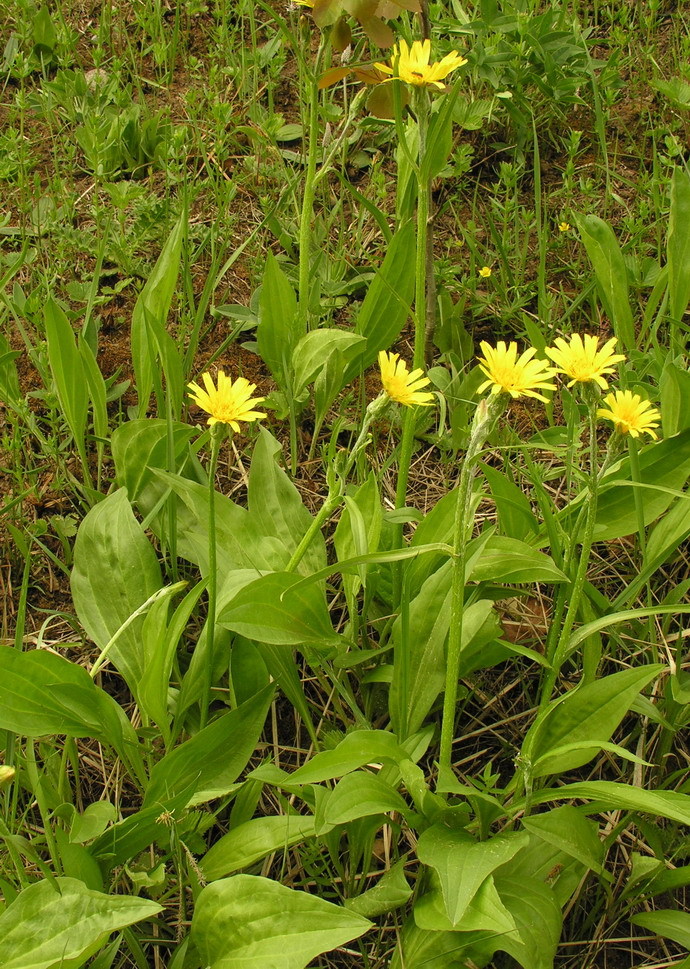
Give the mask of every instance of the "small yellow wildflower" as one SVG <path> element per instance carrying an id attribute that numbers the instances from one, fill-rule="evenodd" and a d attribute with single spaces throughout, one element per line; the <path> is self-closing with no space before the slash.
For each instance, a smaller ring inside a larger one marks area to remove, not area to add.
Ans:
<path id="1" fill-rule="evenodd" d="M 566 221 L 563 221 L 558 224 L 558 228 L 561 233 L 567 232 L 571 229 L 571 225 Z"/>
<path id="2" fill-rule="evenodd" d="M 488 278 L 492 275 L 492 271 L 491 267 L 487 266 L 483 266 L 479 271 L 479 276 L 483 278 Z"/>
<path id="3" fill-rule="evenodd" d="M 385 393 L 393 400 L 405 406 L 419 405 L 424 406 L 430 406 L 433 400 L 434 394 L 419 389 L 431 383 L 428 377 L 424 377 L 422 369 L 416 369 L 410 372 L 404 360 L 399 359 L 399 354 L 380 351 L 378 355 L 378 359 L 381 375 L 381 380 Z"/>
<path id="4" fill-rule="evenodd" d="M 598 350 L 599 337 L 586 334 L 583 339 L 579 334 L 574 334 L 568 343 L 564 338 L 556 338 L 554 347 L 546 348 L 545 353 L 556 365 L 557 371 L 571 378 L 567 386 L 571 387 L 577 382 L 595 382 L 604 390 L 608 389 L 608 384 L 603 375 L 615 373 L 614 364 L 624 360 L 626 356 L 612 352 L 618 340 L 613 337 Z"/>
<path id="5" fill-rule="evenodd" d="M 446 87 L 442 82 L 450 72 L 468 62 L 455 49 L 439 62 L 430 64 L 431 48 L 431 40 L 414 41 L 410 49 L 405 40 L 401 39 L 393 49 L 390 65 L 377 62 L 374 66 L 379 70 L 392 76 L 389 80 L 395 77 L 415 86 L 434 86 L 442 91 Z"/>
<path id="6" fill-rule="evenodd" d="M 478 389 L 480 393 L 491 386 L 491 394 L 508 393 L 514 398 L 524 396 L 531 397 L 544 401 L 548 400 L 537 390 L 556 390 L 552 378 L 556 371 L 548 366 L 546 361 L 533 358 L 537 351 L 531 347 L 517 357 L 517 343 L 511 342 L 508 347 L 504 341 L 500 341 L 495 349 L 484 340 L 480 344 L 484 357 L 479 358 L 480 368 L 488 378 Z"/>
<path id="7" fill-rule="evenodd" d="M 649 433 L 653 439 L 657 439 L 657 435 L 653 429 L 658 427 L 661 415 L 659 411 L 647 400 L 643 400 L 640 396 L 629 391 L 616 390 L 605 397 L 603 402 L 608 406 L 597 410 L 597 415 L 607 420 L 611 420 L 620 433 L 629 433 L 634 439 L 642 433 Z"/>
<path id="8" fill-rule="evenodd" d="M 239 421 L 250 422 L 266 417 L 267 414 L 251 409 L 264 401 L 264 397 L 251 398 L 257 386 L 249 382 L 241 376 L 234 381 L 219 370 L 217 390 L 209 373 L 203 374 L 202 378 L 206 389 L 205 391 L 195 383 L 189 383 L 190 395 L 193 401 L 210 415 L 207 424 L 212 425 L 220 422 L 228 424 L 236 432 L 240 431 Z"/>

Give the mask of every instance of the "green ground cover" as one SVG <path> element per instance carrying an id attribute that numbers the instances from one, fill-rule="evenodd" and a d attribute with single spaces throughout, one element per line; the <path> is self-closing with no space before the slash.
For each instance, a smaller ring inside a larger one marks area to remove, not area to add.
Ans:
<path id="1" fill-rule="evenodd" d="M 360 966 L 370 969 L 657 969 L 690 966 L 687 626 L 690 447 L 690 11 L 684 3 L 506 0 L 133 1 L 17 0 L 0 8 L 0 582 L 0 964 L 7 969 L 236 969 Z"/>

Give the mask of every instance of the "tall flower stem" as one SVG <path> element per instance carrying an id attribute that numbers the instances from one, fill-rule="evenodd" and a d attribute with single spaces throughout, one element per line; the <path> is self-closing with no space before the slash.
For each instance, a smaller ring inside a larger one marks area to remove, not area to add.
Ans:
<path id="1" fill-rule="evenodd" d="M 308 88 L 308 102 L 309 108 L 308 125 L 307 165 L 305 174 L 299 232 L 298 310 L 300 322 L 304 332 L 308 331 L 310 322 L 309 313 L 312 224 L 316 182 L 317 151 L 319 130 L 319 96 L 317 79 L 323 48 L 322 44 L 318 48 L 312 72 L 305 63 L 304 74 Z"/>
<path id="2" fill-rule="evenodd" d="M 453 536 L 453 546 L 450 623 L 446 663 L 446 669 L 437 790 L 446 792 L 452 789 L 454 777 L 452 770 L 452 748 L 463 635 L 466 558 L 467 544 L 471 536 L 473 523 L 472 508 L 472 482 L 476 472 L 476 459 L 504 406 L 504 395 L 493 395 L 482 400 L 477 408 L 469 442 L 462 466 L 456 496 Z"/>
<path id="3" fill-rule="evenodd" d="M 569 598 L 567 611 L 552 655 L 547 657 L 551 665 L 543 683 L 538 710 L 543 711 L 550 702 L 553 690 L 561 668 L 567 656 L 569 638 L 580 607 L 591 553 L 598 502 L 599 483 L 601 474 L 598 464 L 598 454 L 596 428 L 597 401 L 593 394 L 588 400 L 588 414 L 590 457 L 589 485 L 585 526 L 580 554 Z"/>
<path id="4" fill-rule="evenodd" d="M 424 363 L 427 299 L 427 243 L 429 227 L 430 195 L 430 180 L 423 175 L 423 164 L 426 151 L 430 103 L 428 93 L 423 87 L 416 91 L 415 105 L 417 113 L 418 138 L 417 181 L 417 223 L 415 261 L 415 303 L 413 368 L 422 368 Z M 417 412 L 415 408 L 407 408 L 404 419 L 397 478 L 395 508 L 403 508 L 406 502 Z M 401 568 L 398 562 L 393 570 L 394 582 L 394 604 L 399 601 L 401 578 Z M 395 541 L 398 546 L 402 544 L 403 524 L 396 526 Z"/>
<path id="5" fill-rule="evenodd" d="M 225 434 L 225 425 L 216 422 L 211 428 L 210 435 L 211 453 L 208 473 L 209 481 L 208 557 L 208 612 L 205 630 L 205 661 L 203 669 L 204 687 L 201 700 L 200 727 L 203 728 L 207 724 L 213 678 L 215 627 L 217 600 L 217 556 L 215 502 L 215 482 L 220 446 Z"/>
<path id="6" fill-rule="evenodd" d="M 360 451 L 366 446 L 369 429 L 373 420 L 381 414 L 388 404 L 388 397 L 382 394 L 368 405 L 360 432 L 356 441 L 338 475 L 334 473 L 330 476 L 328 496 L 296 548 L 287 565 L 285 571 L 290 572 L 295 571 L 315 536 L 322 526 L 331 516 L 341 502 L 347 483 L 347 479 Z"/>

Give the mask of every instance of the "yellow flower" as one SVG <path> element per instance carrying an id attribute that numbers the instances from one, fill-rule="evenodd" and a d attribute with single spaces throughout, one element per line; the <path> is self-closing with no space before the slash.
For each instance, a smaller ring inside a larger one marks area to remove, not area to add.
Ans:
<path id="1" fill-rule="evenodd" d="M 604 402 L 608 408 L 598 409 L 597 415 L 607 420 L 611 420 L 620 433 L 628 433 L 635 438 L 642 433 L 647 433 L 657 440 L 657 435 L 653 429 L 659 426 L 660 412 L 647 401 L 629 391 L 616 390 L 605 397 Z"/>
<path id="2" fill-rule="evenodd" d="M 188 384 L 192 400 L 210 415 L 207 424 L 212 425 L 220 422 L 228 424 L 236 432 L 240 431 L 239 421 L 249 422 L 266 417 L 266 414 L 252 409 L 255 405 L 262 403 L 265 397 L 251 398 L 257 386 L 248 382 L 245 378 L 239 377 L 234 382 L 222 371 L 218 371 L 218 383 L 217 390 L 209 373 L 203 374 L 202 378 L 206 388 L 205 391 L 193 382 Z"/>
<path id="3" fill-rule="evenodd" d="M 429 39 L 422 41 L 414 41 L 410 49 L 405 40 L 401 39 L 393 49 L 391 59 L 391 64 L 376 63 L 374 66 L 384 73 L 397 77 L 410 84 L 417 86 L 434 86 L 442 91 L 446 87 L 441 81 L 447 77 L 450 72 L 468 62 L 454 50 L 440 61 L 433 64 L 429 64 L 431 53 L 431 43 Z"/>
<path id="4" fill-rule="evenodd" d="M 562 221 L 564 222 L 559 223 L 558 228 L 561 233 L 566 232 L 570 230 L 571 226 L 567 221 Z"/>
<path id="5" fill-rule="evenodd" d="M 393 400 L 405 406 L 419 405 L 424 406 L 430 406 L 433 400 L 433 394 L 419 389 L 431 383 L 428 378 L 424 377 L 422 369 L 416 369 L 410 372 L 404 360 L 399 359 L 399 354 L 380 351 L 378 355 L 378 359 L 381 375 L 381 380 L 385 393 Z"/>
<path id="6" fill-rule="evenodd" d="M 585 334 L 584 339 L 578 334 L 574 334 L 568 343 L 564 338 L 558 338 L 554 341 L 557 346 L 545 349 L 546 354 L 557 366 L 557 371 L 571 378 L 567 386 L 571 387 L 577 382 L 595 382 L 605 391 L 609 386 L 604 378 L 604 374 L 611 374 L 615 372 L 614 364 L 624 360 L 624 355 L 612 352 L 618 340 L 613 337 L 598 350 L 599 337 Z"/>
<path id="7" fill-rule="evenodd" d="M 546 398 L 536 390 L 556 390 L 552 378 L 556 371 L 548 366 L 546 361 L 532 359 L 537 352 L 534 348 L 530 348 L 517 357 L 517 343 L 511 342 L 508 347 L 504 341 L 500 341 L 495 349 L 485 341 L 480 344 L 484 357 L 479 358 L 480 368 L 488 379 L 477 389 L 480 393 L 491 386 L 491 394 L 508 393 L 514 398 L 523 396 L 532 397 L 546 402 Z"/>
<path id="8" fill-rule="evenodd" d="M 479 271 L 479 276 L 483 278 L 489 278 L 492 274 L 492 269 L 488 266 L 483 266 Z"/>

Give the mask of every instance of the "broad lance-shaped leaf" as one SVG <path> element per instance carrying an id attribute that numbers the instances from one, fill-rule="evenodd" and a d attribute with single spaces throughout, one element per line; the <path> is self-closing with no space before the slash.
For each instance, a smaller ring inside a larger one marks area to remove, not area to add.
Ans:
<path id="1" fill-rule="evenodd" d="M 138 397 L 139 417 L 143 418 L 146 414 L 150 396 L 154 386 L 153 371 L 157 365 L 156 340 L 154 333 L 157 329 L 162 338 L 177 280 L 185 225 L 182 216 L 173 228 L 149 277 L 138 298 L 132 314 L 131 331 L 131 350 Z"/>
<path id="2" fill-rule="evenodd" d="M 690 796 L 676 791 L 650 791 L 634 786 L 608 781 L 588 781 L 564 785 L 555 789 L 547 789 L 533 793 L 533 799 L 535 803 L 563 800 L 585 799 L 595 802 L 582 808 L 585 813 L 597 813 L 601 810 L 608 811 L 615 809 L 635 811 L 669 819 L 690 827 Z M 519 811 L 519 805 L 515 804 L 514 809 Z"/>
<path id="3" fill-rule="evenodd" d="M 673 492 L 657 490 L 659 486 L 669 489 L 682 490 L 690 476 L 690 427 L 673 436 L 645 446 L 639 451 L 639 481 L 649 487 L 635 489 L 639 495 L 645 525 L 649 525 L 658 519 L 674 500 Z M 638 520 L 635 502 L 631 495 L 631 470 L 629 458 L 625 458 L 603 478 L 598 502 L 594 537 L 595 541 L 607 541 L 637 532 Z M 568 530 L 582 508 L 581 496 L 559 513 L 562 526 Z M 539 544 L 545 545 L 548 541 L 547 531 L 541 530 Z M 629 483 L 616 486 L 618 480 Z"/>
<path id="4" fill-rule="evenodd" d="M 612 321 L 615 333 L 623 349 L 630 351 L 635 348 L 635 329 L 629 300 L 626 265 L 614 233 L 610 226 L 597 216 L 589 215 L 578 219 L 578 226 L 584 244 L 594 269 L 599 291 L 606 314 Z"/>
<path id="5" fill-rule="evenodd" d="M 87 889 L 81 881 L 72 878 L 61 877 L 34 883 L 22 891 L 0 916 L 0 965 L 5 969 L 78 969 L 107 941 L 110 934 L 144 919 L 150 919 L 163 910 L 158 903 L 146 899 L 117 895 L 108 895 Z"/>
<path id="6" fill-rule="evenodd" d="M 315 835 L 315 818 L 309 815 L 282 815 L 254 818 L 232 829 L 211 847 L 201 860 L 200 866 L 207 881 L 213 881 L 245 868 L 275 851 L 285 850 L 292 845 Z"/>
<path id="7" fill-rule="evenodd" d="M 271 965 L 283 969 L 303 969 L 319 954 L 330 951 L 364 934 L 371 926 L 371 922 L 345 909 L 304 892 L 288 888 L 268 879 L 249 875 L 239 875 L 207 885 L 197 899 L 191 930 L 191 937 L 204 965 L 212 969 L 266 969 Z"/>
<path id="8" fill-rule="evenodd" d="M 581 686 L 555 701 L 547 710 L 544 719 L 536 722 L 527 735 L 523 750 L 532 764 L 533 776 L 538 777 L 559 773 L 582 766 L 595 757 L 599 748 L 589 742 L 607 742 L 642 689 L 656 677 L 664 667 L 660 663 L 652 666 L 628 669 Z M 573 748 L 578 742 L 583 744 L 582 749 Z"/>
<path id="9" fill-rule="evenodd" d="M 152 771 L 144 802 L 146 808 L 187 788 L 191 783 L 193 787 L 188 800 L 188 804 L 198 804 L 228 793 L 251 757 L 262 731 L 268 710 L 273 697 L 274 688 L 269 686 L 254 697 L 217 719 L 194 735 L 191 739 L 178 746 L 156 763 Z"/>
<path id="10" fill-rule="evenodd" d="M 133 514 L 124 489 L 119 489 L 91 509 L 80 526 L 74 548 L 74 565 L 71 578 L 71 589 L 77 616 L 91 639 L 103 650 L 120 627 L 163 585 L 156 553 Z M 109 657 L 125 678 L 134 695 L 144 671 L 144 658 L 140 637 L 143 620 L 143 616 L 136 618 L 121 634 L 109 653 Z"/>
<path id="11" fill-rule="evenodd" d="M 291 773 L 279 769 L 271 764 L 263 765 L 252 772 L 251 777 L 278 786 L 289 786 L 318 783 L 343 776 L 368 764 L 383 760 L 398 764 L 411 758 L 410 753 L 398 743 L 394 735 L 388 731 L 380 730 L 356 730 L 346 735 L 334 749 L 322 751 L 314 756 L 304 765 Z"/>
<path id="12" fill-rule="evenodd" d="M 89 396 L 82 360 L 78 350 L 76 338 L 71 325 L 63 310 L 53 299 L 48 299 L 44 309 L 44 318 L 49 362 L 62 411 L 69 427 L 78 445 L 82 446 L 88 410 Z"/>
<path id="13" fill-rule="evenodd" d="M 292 588 L 302 581 L 296 573 L 273 572 L 259 578 L 242 588 L 219 613 L 219 621 L 228 628 L 250 639 L 265 643 L 300 646 L 337 646 L 342 640 L 333 630 L 323 590 L 315 584 L 301 584 L 298 589 Z"/>
<path id="14" fill-rule="evenodd" d="M 524 833 L 513 833 L 505 835 L 497 835 L 485 841 L 477 842 L 463 830 L 451 830 L 442 825 L 434 825 L 421 834 L 418 844 L 418 856 L 423 863 L 435 869 L 438 875 L 448 917 L 452 927 L 461 927 L 464 914 L 485 880 L 498 868 L 510 861 L 528 842 L 528 836 Z"/>
<path id="15" fill-rule="evenodd" d="M 33 737 L 61 734 L 78 738 L 89 737 L 110 745 L 126 759 L 128 750 L 134 752 L 138 743 L 136 734 L 119 704 L 92 681 L 85 669 L 55 653 L 44 650 L 20 651 L 8 646 L 0 647 L 0 728 L 24 736 Z"/>
<path id="16" fill-rule="evenodd" d="M 414 224 L 411 220 L 394 235 L 382 264 L 368 290 L 357 317 L 355 328 L 355 334 L 365 337 L 366 341 L 343 373 L 342 387 L 374 363 L 379 351 L 394 344 L 410 314 L 410 305 L 414 290 L 414 273 L 410 271 L 410 252 L 414 246 Z"/>

